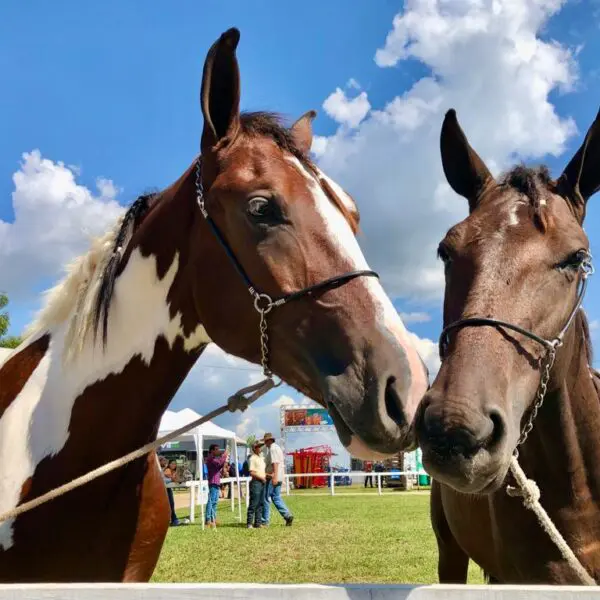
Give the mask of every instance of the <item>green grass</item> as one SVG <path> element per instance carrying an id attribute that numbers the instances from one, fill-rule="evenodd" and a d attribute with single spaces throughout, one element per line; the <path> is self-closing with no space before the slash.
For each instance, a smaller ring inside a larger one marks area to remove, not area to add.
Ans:
<path id="1" fill-rule="evenodd" d="M 201 530 L 199 523 L 170 529 L 153 581 L 158 582 L 242 582 L 265 583 L 437 583 L 437 550 L 429 519 L 429 495 L 422 493 L 388 493 L 381 497 L 376 495 L 332 497 L 304 493 L 287 497 L 286 501 L 295 515 L 294 526 L 286 528 L 278 513 L 273 514 L 271 527 L 263 530 L 246 530 L 233 518 L 229 503 L 220 503 L 218 515 L 221 525 L 217 530 Z M 482 575 L 476 566 L 471 565 L 469 583 L 483 583 Z M 187 515 L 187 510 L 181 510 L 179 515 Z"/>

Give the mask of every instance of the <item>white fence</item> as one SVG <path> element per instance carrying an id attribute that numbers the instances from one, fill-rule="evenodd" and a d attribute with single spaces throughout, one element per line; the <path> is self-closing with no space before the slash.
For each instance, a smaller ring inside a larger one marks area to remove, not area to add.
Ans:
<path id="1" fill-rule="evenodd" d="M 591 588 L 536 586 L 388 586 L 366 585 L 329 586 L 317 585 L 262 585 L 240 584 L 129 584 L 47 585 L 0 585 L 0 600 L 209 600 L 402 600 L 593 600 L 600 599 L 600 588 Z"/>
<path id="2" fill-rule="evenodd" d="M 428 474 L 422 471 L 405 471 L 375 472 L 353 471 L 351 472 L 309 473 L 285 474 L 283 485 L 287 495 L 291 494 L 291 483 L 295 478 L 310 477 L 329 478 L 329 494 L 334 497 L 336 488 L 335 478 L 363 479 L 370 476 L 376 481 L 376 487 L 378 495 L 383 495 L 382 479 L 408 476 L 417 478 Z M 193 480 L 179 484 L 171 483 L 166 486 L 175 489 L 190 489 L 189 519 L 193 523 L 196 519 L 196 507 L 207 503 L 208 481 Z M 235 478 L 222 478 L 221 483 L 230 485 L 230 496 L 231 510 L 235 513 L 237 495 L 234 491 Z M 240 483 L 245 487 L 243 495 L 247 509 L 249 498 L 249 483 L 252 479 L 248 477 L 240 477 Z M 238 515 L 241 520 L 241 503 L 238 507 Z M 340 488 L 349 486 L 336 486 Z"/>
<path id="3" fill-rule="evenodd" d="M 353 479 L 358 478 L 363 479 L 366 477 L 371 477 L 376 480 L 376 487 L 379 495 L 383 495 L 382 480 L 386 478 L 397 478 L 407 476 L 416 477 L 417 481 L 416 487 L 419 488 L 418 479 L 419 476 L 429 476 L 425 471 L 402 471 L 380 472 L 351 471 L 349 472 L 312 473 L 285 474 L 285 480 L 286 494 L 290 495 L 290 483 L 294 478 L 313 477 L 329 478 L 329 489 L 331 495 L 335 495 L 335 490 L 336 486 L 335 481 L 336 478 L 348 478 Z M 339 487 L 348 487 L 344 485 Z"/>

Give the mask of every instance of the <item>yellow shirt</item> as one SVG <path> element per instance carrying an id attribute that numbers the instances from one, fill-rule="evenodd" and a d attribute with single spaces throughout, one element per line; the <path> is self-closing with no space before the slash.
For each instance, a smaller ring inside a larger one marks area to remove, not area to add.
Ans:
<path id="1" fill-rule="evenodd" d="M 263 479 L 266 477 L 266 468 L 265 461 L 262 455 L 252 454 L 249 458 L 248 463 L 250 472 Z"/>

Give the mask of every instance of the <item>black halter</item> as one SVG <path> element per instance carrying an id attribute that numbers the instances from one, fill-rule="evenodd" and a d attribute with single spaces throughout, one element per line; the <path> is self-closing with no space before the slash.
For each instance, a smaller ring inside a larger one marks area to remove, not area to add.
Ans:
<path id="1" fill-rule="evenodd" d="M 556 337 L 551 340 L 546 339 L 528 330 L 514 324 L 491 318 L 477 317 L 461 319 L 454 322 L 445 327 L 440 335 L 439 346 L 440 359 L 443 359 L 447 352 L 450 340 L 450 332 L 469 326 L 494 326 L 512 330 L 517 332 L 527 337 L 541 345 L 548 351 L 555 350 L 562 345 L 564 337 L 583 301 L 587 287 L 587 282 L 588 278 L 594 271 L 591 254 L 587 251 L 579 267 L 580 275 L 578 295 L 574 306 L 565 324 Z"/>
<path id="2" fill-rule="evenodd" d="M 197 200 L 201 213 L 232 264 L 242 279 L 254 301 L 254 308 L 260 315 L 261 350 L 262 356 L 261 363 L 265 375 L 270 378 L 273 374 L 268 365 L 268 342 L 266 316 L 273 308 L 278 307 L 305 296 L 338 287 L 358 277 L 380 277 L 374 270 L 359 270 L 347 272 L 327 279 L 294 292 L 289 293 L 274 299 L 269 295 L 261 291 L 254 285 L 227 242 L 224 236 L 206 210 L 201 171 L 201 156 L 196 163 L 196 186 Z"/>

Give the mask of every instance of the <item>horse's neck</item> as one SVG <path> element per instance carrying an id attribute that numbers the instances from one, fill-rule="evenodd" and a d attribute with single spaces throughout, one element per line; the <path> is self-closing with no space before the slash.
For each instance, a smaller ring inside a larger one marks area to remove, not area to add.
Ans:
<path id="1" fill-rule="evenodd" d="M 528 476 L 535 478 L 548 499 L 550 491 L 557 505 L 583 501 L 591 496 L 600 498 L 600 400 L 593 373 L 589 365 L 585 339 L 581 323 L 577 322 L 570 344 L 565 344 L 563 356 L 558 358 L 546 399 L 534 424 L 534 428 L 522 450 L 520 460 Z"/>
<path id="2" fill-rule="evenodd" d="M 177 249 L 173 232 L 186 239 L 185 234 L 181 212 L 188 209 L 172 195 L 170 205 L 157 206 L 155 215 L 149 214 L 147 229 L 144 222 L 134 237 L 122 270 L 116 279 L 108 314 L 107 338 L 104 346 L 101 332 L 96 337 L 91 330 L 79 336 L 72 328 L 82 304 L 73 300 L 69 315 L 57 310 L 48 314 L 65 316 L 59 320 L 48 321 L 12 359 L 23 361 L 23 368 L 13 370 L 16 382 L 9 382 L 16 391 L 0 418 L 0 473 L 8 476 L 0 476 L 0 498 L 17 497 L 24 480 L 34 475 L 36 467 L 44 458 L 62 453 L 76 438 L 86 446 L 85 459 L 102 458 L 102 453 L 125 450 L 153 436 L 163 412 L 202 350 L 210 340 L 191 307 L 191 291 L 186 274 L 184 252 Z M 45 348 L 28 374 L 31 349 L 37 338 Z M 97 443 L 97 434 L 109 437 L 111 444 Z M 78 286 L 64 287 L 65 294 Z M 14 464 L 19 473 L 8 473 Z"/>

